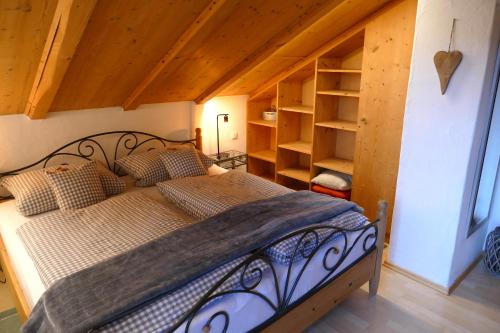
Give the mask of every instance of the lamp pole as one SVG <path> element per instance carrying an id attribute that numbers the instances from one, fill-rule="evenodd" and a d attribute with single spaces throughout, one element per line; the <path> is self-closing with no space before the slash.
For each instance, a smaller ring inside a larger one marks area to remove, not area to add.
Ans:
<path id="1" fill-rule="evenodd" d="M 220 156 L 219 139 L 219 117 L 222 116 L 224 117 L 224 122 L 228 123 L 228 114 L 218 114 L 216 118 L 217 126 L 217 159 L 220 160 Z"/>

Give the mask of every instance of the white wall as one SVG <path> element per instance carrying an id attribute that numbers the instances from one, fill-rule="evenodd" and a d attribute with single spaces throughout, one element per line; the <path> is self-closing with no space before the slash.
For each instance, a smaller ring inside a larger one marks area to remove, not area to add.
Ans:
<path id="1" fill-rule="evenodd" d="M 488 141 L 488 146 L 487 155 L 492 169 L 496 169 L 496 180 L 492 199 L 490 208 L 488 232 L 492 231 L 496 227 L 500 226 L 500 168 L 499 164 L 500 152 L 500 86 L 498 86 L 495 108 L 491 124 L 490 135 Z M 492 174 L 491 178 L 494 179 L 495 175 Z"/>
<path id="2" fill-rule="evenodd" d="M 135 130 L 147 132 L 174 139 L 185 139 L 194 137 L 194 133 L 191 133 L 191 111 L 194 104 L 190 102 L 180 102 L 176 103 L 154 104 L 141 106 L 138 110 L 124 112 L 120 107 L 49 113 L 48 119 L 40 120 L 31 120 L 23 115 L 10 115 L 0 117 L 0 170 L 6 171 L 33 162 L 69 141 L 88 135 L 100 132 L 116 130 Z"/>
<path id="3" fill-rule="evenodd" d="M 467 215 L 474 172 L 477 161 L 478 146 L 477 142 L 488 108 L 484 107 L 483 89 L 488 89 L 488 79 L 491 75 L 491 43 L 493 27 L 496 0 L 419 0 L 418 5 L 414 47 L 403 132 L 399 172 L 391 238 L 390 262 L 445 287 L 450 286 L 461 272 L 480 251 L 485 232 L 484 227 L 468 240 L 464 232 L 468 224 Z M 440 94 L 439 82 L 433 62 L 434 53 L 448 48 L 452 18 L 457 18 L 453 47 L 463 53 L 463 59 L 444 96 Z"/>
<path id="4" fill-rule="evenodd" d="M 236 150 L 246 152 L 246 125 L 247 95 L 234 96 L 218 97 L 212 99 L 203 105 L 196 105 L 193 110 L 193 127 L 201 127 L 203 131 L 203 151 L 208 154 L 217 153 L 216 118 L 217 114 L 229 113 L 229 119 L 228 123 L 223 123 L 223 117 L 219 118 L 220 151 L 231 150 Z"/>

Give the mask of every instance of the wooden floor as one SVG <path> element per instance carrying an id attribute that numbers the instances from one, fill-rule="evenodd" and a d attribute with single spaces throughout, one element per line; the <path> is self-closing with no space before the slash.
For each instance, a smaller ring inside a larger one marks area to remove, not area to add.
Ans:
<path id="1" fill-rule="evenodd" d="M 0 284 L 0 312 L 3 312 L 14 307 L 14 303 L 12 298 L 10 294 L 9 286 L 7 284 L 1 283 Z M 3 272 L 0 271 L 0 281 L 4 281 L 5 277 L 3 273 Z"/>
<path id="2" fill-rule="evenodd" d="M 442 332 L 451 333 L 459 332 L 476 333 L 500 333 L 500 280 L 493 277 L 487 273 L 481 262 L 451 296 L 447 296 L 384 267 L 382 271 L 382 278 L 378 296 L 369 299 L 367 285 L 355 292 L 352 296 L 309 329 L 306 333 L 354 333 L 358 332 L 383 333 L 401 332 L 406 333 Z"/>

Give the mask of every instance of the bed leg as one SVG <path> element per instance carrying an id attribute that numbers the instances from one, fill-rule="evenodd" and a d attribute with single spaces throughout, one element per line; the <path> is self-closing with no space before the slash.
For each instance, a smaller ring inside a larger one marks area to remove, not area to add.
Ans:
<path id="1" fill-rule="evenodd" d="M 386 201 L 382 200 L 378 202 L 378 214 L 377 212 L 379 222 L 378 225 L 378 237 L 376 245 L 377 249 L 377 254 L 374 272 L 373 276 L 369 282 L 369 295 L 374 297 L 377 293 L 380 279 L 381 269 L 383 258 L 383 254 L 385 237 L 387 220 L 387 209 L 388 205 Z"/>

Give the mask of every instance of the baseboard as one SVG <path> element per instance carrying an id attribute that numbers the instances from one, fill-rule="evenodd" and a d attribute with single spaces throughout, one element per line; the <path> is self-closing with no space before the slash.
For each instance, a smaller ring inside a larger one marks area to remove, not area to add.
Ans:
<path id="1" fill-rule="evenodd" d="M 450 295 L 470 273 L 482 259 L 483 253 L 479 253 L 481 254 L 466 268 L 462 274 L 460 274 L 450 287 L 446 287 L 435 283 L 423 277 L 398 266 L 394 264 L 387 260 L 383 263 L 386 267 L 407 277 L 415 281 L 425 285 L 441 293 L 446 295 Z"/>
<path id="2" fill-rule="evenodd" d="M 387 260 L 384 264 L 387 268 L 392 270 L 405 276 L 415 281 L 425 285 L 443 294 L 448 295 L 449 295 L 449 288 L 444 287 L 414 273 L 400 267 L 394 264 Z"/>
<path id="3" fill-rule="evenodd" d="M 449 290 L 449 294 L 451 294 L 460 284 L 470 273 L 477 265 L 481 260 L 484 254 L 482 251 L 478 256 L 457 278 L 450 287 Z"/>

